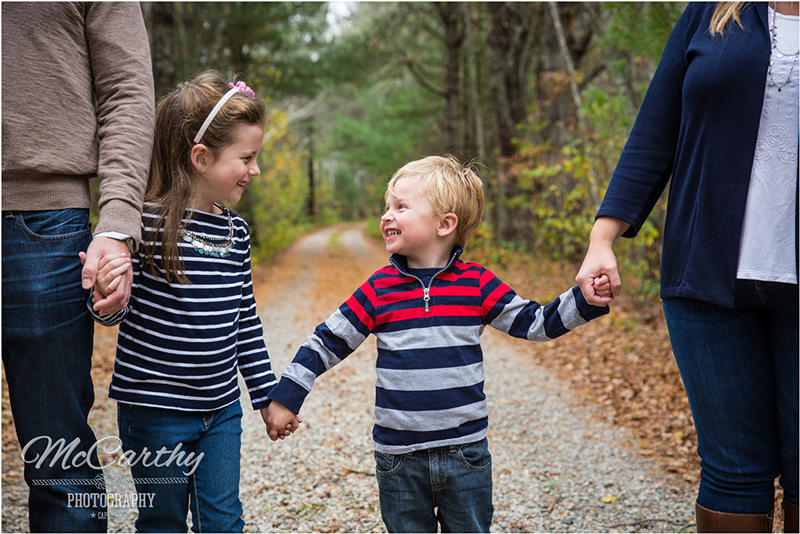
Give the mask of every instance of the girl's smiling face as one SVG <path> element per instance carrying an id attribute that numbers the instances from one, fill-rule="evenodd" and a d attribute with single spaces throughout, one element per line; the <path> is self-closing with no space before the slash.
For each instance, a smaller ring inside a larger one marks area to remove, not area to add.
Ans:
<path id="1" fill-rule="evenodd" d="M 201 175 L 197 190 L 193 196 L 193 205 L 194 209 L 211 213 L 218 212 L 213 203 L 235 203 L 240 200 L 246 186 L 252 179 L 261 173 L 257 163 L 257 157 L 260 151 L 264 135 L 264 130 L 260 125 L 252 124 L 246 124 L 240 127 L 234 142 L 220 150 L 216 157 L 210 158 L 207 150 L 205 164 L 198 169 Z"/>

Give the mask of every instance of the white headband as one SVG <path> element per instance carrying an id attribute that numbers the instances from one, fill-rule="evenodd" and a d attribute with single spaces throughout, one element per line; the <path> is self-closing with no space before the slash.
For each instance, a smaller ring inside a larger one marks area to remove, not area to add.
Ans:
<path id="1" fill-rule="evenodd" d="M 223 106 L 235 93 L 239 92 L 253 99 L 256 94 L 243 82 L 241 81 L 236 83 L 238 84 L 228 83 L 232 88 L 225 94 L 211 111 L 199 130 L 193 141 L 195 144 L 199 143 L 207 129 L 217 114 Z"/>

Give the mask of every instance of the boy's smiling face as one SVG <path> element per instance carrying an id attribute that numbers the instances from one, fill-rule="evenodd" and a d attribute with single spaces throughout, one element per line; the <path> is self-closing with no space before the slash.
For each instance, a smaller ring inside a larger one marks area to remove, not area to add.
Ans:
<path id="1" fill-rule="evenodd" d="M 431 203 L 419 190 L 418 179 L 407 177 L 394 182 L 393 192 L 387 192 L 385 213 L 381 219 L 381 230 L 388 252 L 405 256 L 410 268 L 426 268 L 443 267 L 447 264 L 454 240 L 451 231 L 442 236 L 442 226 L 447 216 L 438 216 Z"/>

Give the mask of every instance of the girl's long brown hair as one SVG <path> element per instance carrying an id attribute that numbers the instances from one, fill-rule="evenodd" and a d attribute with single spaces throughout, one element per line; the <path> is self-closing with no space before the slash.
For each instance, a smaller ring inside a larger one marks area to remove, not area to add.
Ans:
<path id="1" fill-rule="evenodd" d="M 146 266 L 153 276 L 159 276 L 155 255 L 155 242 L 161 241 L 161 266 L 166 282 L 188 283 L 180 255 L 179 232 L 187 208 L 191 207 L 194 192 L 201 177 L 191 163 L 191 151 L 194 145 L 193 140 L 209 113 L 230 88 L 228 81 L 217 72 L 208 71 L 185 83 L 161 99 L 157 106 L 154 147 L 145 199 L 155 205 L 147 209 L 156 215 L 156 226 L 145 230 L 143 245 Z M 225 147 L 235 142 L 240 127 L 249 124 L 266 125 L 266 112 L 263 102 L 259 98 L 252 99 L 242 94 L 234 94 L 219 111 L 200 140 L 208 149 L 211 160 Z"/>
<path id="2" fill-rule="evenodd" d="M 719 2 L 711 18 L 709 31 L 712 36 L 719 34 L 720 36 L 724 35 L 724 32 L 730 22 L 734 22 L 738 24 L 740 28 L 743 28 L 740 17 L 740 13 L 747 2 Z"/>

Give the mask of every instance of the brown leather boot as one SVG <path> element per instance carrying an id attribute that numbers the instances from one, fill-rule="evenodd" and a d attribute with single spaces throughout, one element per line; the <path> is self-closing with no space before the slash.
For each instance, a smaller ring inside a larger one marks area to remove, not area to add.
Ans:
<path id="1" fill-rule="evenodd" d="M 798 504 L 793 504 L 784 500 L 782 504 L 784 517 L 784 532 L 789 533 L 798 533 Z"/>
<path id="2" fill-rule="evenodd" d="M 748 514 L 726 513 L 709 510 L 696 503 L 696 521 L 698 533 L 719 533 L 723 532 L 738 533 L 772 532 L 773 514 Z"/>

